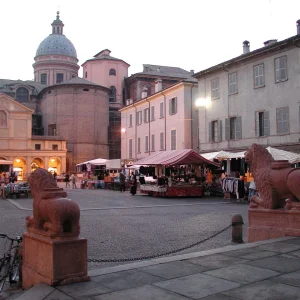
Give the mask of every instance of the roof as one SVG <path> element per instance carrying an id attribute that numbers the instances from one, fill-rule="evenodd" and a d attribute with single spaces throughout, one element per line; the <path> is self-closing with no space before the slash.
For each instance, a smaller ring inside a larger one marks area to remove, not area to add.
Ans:
<path id="1" fill-rule="evenodd" d="M 32 87 L 36 90 L 33 91 L 33 95 L 37 95 L 41 90 L 47 86 L 47 85 L 37 82 L 30 80 L 26 80 L 24 81 L 19 79 L 17 80 L 4 79 L 0 79 L 0 91 L 3 92 L 10 92 L 10 86 L 16 85 L 18 84 L 23 85 L 27 85 Z"/>
<path id="2" fill-rule="evenodd" d="M 80 163 L 75 166 L 79 166 L 85 164 L 89 164 L 87 163 L 94 165 L 106 165 L 107 160 L 105 159 L 99 158 L 97 159 L 91 160 Z"/>
<path id="3" fill-rule="evenodd" d="M 192 73 L 181 68 L 177 67 L 173 67 L 156 65 L 147 64 L 143 64 L 143 71 L 138 73 L 133 74 L 132 76 L 139 75 L 149 75 L 161 77 L 171 77 L 187 79 L 192 77 Z"/>
<path id="4" fill-rule="evenodd" d="M 241 55 L 224 62 L 221 63 L 207 69 L 201 71 L 194 74 L 193 77 L 197 78 L 208 73 L 210 73 L 224 68 L 229 65 L 249 59 L 259 55 L 265 52 L 270 52 L 275 51 L 279 49 L 281 49 L 289 44 L 293 44 L 300 41 L 300 35 L 296 35 L 286 39 L 282 41 L 277 42 L 268 46 L 265 46 L 250 52 Z"/>
<path id="5" fill-rule="evenodd" d="M 101 86 L 97 84 L 80 77 L 75 77 L 65 81 L 55 84 L 56 85 L 71 85 L 75 84 L 88 85 L 98 86 L 101 87 Z"/>
<path id="6" fill-rule="evenodd" d="M 191 164 L 198 165 L 203 165 L 203 164 L 212 166 L 219 167 L 218 163 L 211 162 L 193 150 L 191 149 L 184 149 L 182 150 L 175 150 L 163 151 L 155 153 L 135 162 L 134 161 L 134 165 L 187 165 Z"/>
<path id="7" fill-rule="evenodd" d="M 128 63 L 121 59 L 116 58 L 111 56 L 108 54 L 101 54 L 101 53 L 105 51 L 109 51 L 109 54 L 111 51 L 107 49 L 106 49 L 104 50 L 103 50 L 98 53 L 92 58 L 85 61 L 82 65 L 83 66 L 86 62 L 93 61 L 105 60 L 120 61 L 124 63 L 129 66 L 131 66 Z M 97 56 L 100 54 L 102 55 L 101 56 Z"/>

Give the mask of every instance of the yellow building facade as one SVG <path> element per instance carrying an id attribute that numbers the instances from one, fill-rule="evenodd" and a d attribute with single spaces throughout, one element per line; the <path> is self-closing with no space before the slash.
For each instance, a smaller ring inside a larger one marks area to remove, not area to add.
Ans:
<path id="1" fill-rule="evenodd" d="M 59 175 L 67 169 L 67 161 L 66 156 L 67 150 L 66 145 L 66 141 L 58 136 L 32 136 L 32 115 L 34 111 L 16 101 L 11 97 L 5 94 L 0 94 L 0 160 L 12 161 L 14 170 L 18 176 L 18 180 L 26 180 L 30 173 L 39 167 L 44 168 L 51 172 L 55 172 Z"/>

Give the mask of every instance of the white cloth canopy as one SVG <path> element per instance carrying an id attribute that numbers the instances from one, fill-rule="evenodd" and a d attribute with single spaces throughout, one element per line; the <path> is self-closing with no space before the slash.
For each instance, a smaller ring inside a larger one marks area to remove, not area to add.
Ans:
<path id="1" fill-rule="evenodd" d="M 92 160 L 91 160 L 77 164 L 76 166 L 80 166 L 81 165 L 91 163 L 89 164 L 96 165 L 106 165 L 107 160 L 105 159 L 100 158 Z"/>
<path id="2" fill-rule="evenodd" d="M 13 161 L 4 160 L 0 160 L 0 165 L 12 165 L 13 163 Z"/>

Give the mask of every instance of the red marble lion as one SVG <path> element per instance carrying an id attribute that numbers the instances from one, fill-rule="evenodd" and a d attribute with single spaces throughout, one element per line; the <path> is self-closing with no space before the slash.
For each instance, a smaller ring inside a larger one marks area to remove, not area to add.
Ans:
<path id="1" fill-rule="evenodd" d="M 299 202 L 300 196 L 300 169 L 291 168 L 288 161 L 274 161 L 270 153 L 262 146 L 254 143 L 245 154 L 245 161 L 250 163 L 252 173 L 260 196 L 252 196 L 251 199 L 250 207 L 254 208 L 277 209 L 286 207 L 288 209 L 293 208 L 292 201 Z M 295 207 L 299 205 L 295 203 Z"/>
<path id="2" fill-rule="evenodd" d="M 52 237 L 57 237 L 78 236 L 80 231 L 79 221 L 80 217 L 80 211 L 78 205 L 74 202 L 67 198 L 67 193 L 63 191 L 63 189 L 58 187 L 56 182 L 52 175 L 47 170 L 40 168 L 38 168 L 29 176 L 28 181 L 33 199 L 33 217 L 26 217 L 26 222 L 27 230 L 35 233 Z"/>

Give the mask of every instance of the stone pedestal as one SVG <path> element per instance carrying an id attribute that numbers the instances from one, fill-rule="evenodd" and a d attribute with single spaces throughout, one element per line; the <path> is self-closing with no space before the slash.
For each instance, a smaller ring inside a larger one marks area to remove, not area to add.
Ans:
<path id="1" fill-rule="evenodd" d="M 22 285 L 24 289 L 29 288 L 34 285 L 41 282 L 53 286 L 85 281 L 89 281 L 91 279 L 87 275 L 87 239 L 75 237 L 52 238 L 29 232 L 23 233 L 23 257 L 22 276 L 23 280 Z"/>
<path id="2" fill-rule="evenodd" d="M 248 213 L 248 242 L 252 242 L 269 239 L 277 238 L 287 236 L 300 236 L 300 210 L 274 209 L 261 209 L 249 208 Z"/>

